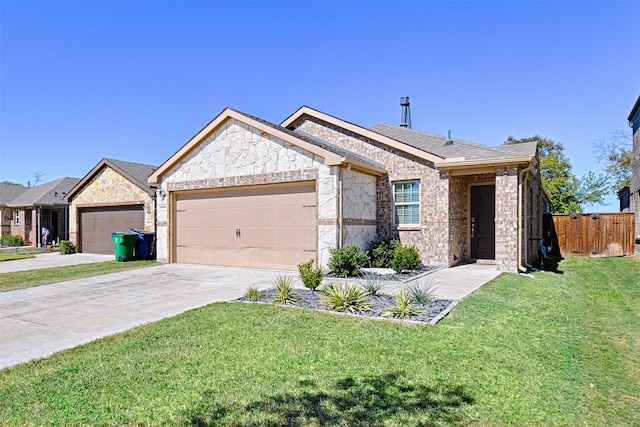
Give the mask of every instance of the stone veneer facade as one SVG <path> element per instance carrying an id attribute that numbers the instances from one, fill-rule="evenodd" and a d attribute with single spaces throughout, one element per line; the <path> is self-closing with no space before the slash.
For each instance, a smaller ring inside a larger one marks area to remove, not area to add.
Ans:
<path id="1" fill-rule="evenodd" d="M 144 224 L 145 231 L 155 231 L 155 202 L 153 197 L 146 191 L 109 167 L 105 167 L 76 194 L 69 206 L 69 239 L 78 247 L 78 232 L 79 210 L 83 207 L 103 207 L 139 204 L 143 204 L 145 217 Z"/>
<path id="2" fill-rule="evenodd" d="M 518 167 L 505 167 L 496 169 L 496 173 L 489 173 L 451 176 L 446 172 L 439 171 L 429 162 L 313 117 L 304 116 L 289 127 L 302 131 L 385 165 L 388 174 L 378 178 L 376 183 L 377 203 L 377 238 L 398 238 L 404 245 L 414 245 L 419 249 L 422 262 L 428 265 L 447 267 L 470 260 L 469 219 L 468 215 L 470 186 L 476 184 L 495 184 L 496 202 L 495 222 L 496 230 L 496 266 L 498 270 L 517 272 L 521 260 L 530 260 L 537 255 L 537 242 L 528 238 L 542 236 L 541 189 L 537 174 L 530 178 L 528 187 L 523 186 L 523 212 L 527 212 L 530 217 L 526 228 L 523 216 L 518 224 L 519 172 Z M 421 201 L 420 224 L 414 227 L 394 226 L 392 184 L 397 181 L 420 180 Z M 522 232 L 522 246 L 518 257 L 518 232 Z M 527 195 L 532 199 L 529 203 L 525 201 Z"/>
<path id="3" fill-rule="evenodd" d="M 170 241 L 168 217 L 176 192 L 192 190 L 212 190 L 220 188 L 274 184 L 315 180 L 318 200 L 318 227 L 317 264 L 325 267 L 330 257 L 330 250 L 339 246 L 341 240 L 344 245 L 359 244 L 375 235 L 375 218 L 376 206 L 374 177 L 337 166 L 325 166 L 323 158 L 235 119 L 230 118 L 219 127 L 163 176 L 158 193 L 157 230 L 157 259 L 161 262 L 168 262 Z M 339 218 L 341 202 L 343 219 L 341 228 Z"/>

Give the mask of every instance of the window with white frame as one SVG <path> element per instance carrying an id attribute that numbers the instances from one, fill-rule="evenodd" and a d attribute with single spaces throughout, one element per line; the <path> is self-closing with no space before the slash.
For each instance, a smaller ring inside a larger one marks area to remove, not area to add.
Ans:
<path id="1" fill-rule="evenodd" d="M 419 225 L 420 221 L 420 183 L 418 179 L 414 181 L 406 181 L 393 183 L 394 209 L 395 225 Z"/>
<path id="2" fill-rule="evenodd" d="M 19 211 L 17 210 L 14 211 L 14 216 L 15 224 L 19 224 L 20 223 L 19 218 Z"/>

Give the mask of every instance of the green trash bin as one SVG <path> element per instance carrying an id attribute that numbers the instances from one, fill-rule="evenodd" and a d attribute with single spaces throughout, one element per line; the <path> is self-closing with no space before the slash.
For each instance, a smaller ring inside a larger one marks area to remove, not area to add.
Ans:
<path id="1" fill-rule="evenodd" d="M 121 262 L 133 260 L 133 251 L 136 241 L 137 237 L 137 233 L 112 232 L 111 234 L 112 240 L 114 247 L 115 258 L 116 262 Z"/>

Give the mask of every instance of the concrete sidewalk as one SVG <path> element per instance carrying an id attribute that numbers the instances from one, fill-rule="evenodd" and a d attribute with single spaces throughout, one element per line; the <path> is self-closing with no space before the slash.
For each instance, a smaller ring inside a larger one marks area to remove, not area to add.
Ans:
<path id="1" fill-rule="evenodd" d="M 17 260 L 0 262 L 0 273 L 31 270 L 80 264 L 108 261 L 115 261 L 114 255 L 89 254 L 79 253 L 62 255 L 58 252 L 44 253 L 36 254 L 34 258 L 29 258 Z"/>
<path id="2" fill-rule="evenodd" d="M 279 271 L 183 264 L 159 264 L 151 267 L 13 291 L 0 293 L 0 369 L 36 359 L 141 325 L 177 315 L 186 311 L 212 303 L 240 298 L 251 285 L 264 289 L 271 287 L 274 277 L 285 274 L 298 279 L 298 273 Z M 431 274 L 437 284 L 436 295 L 445 299 L 462 299 L 499 274 L 492 265 L 470 264 L 457 267 L 439 270 Z M 69 255 L 44 254 L 33 259 L 22 260 L 0 263 L 0 272 L 6 272 L 5 266 L 9 265 L 12 271 L 24 270 L 71 264 L 75 259 L 76 263 L 101 261 L 101 256 L 79 254 Z M 298 280 L 295 286 L 302 287 Z"/>

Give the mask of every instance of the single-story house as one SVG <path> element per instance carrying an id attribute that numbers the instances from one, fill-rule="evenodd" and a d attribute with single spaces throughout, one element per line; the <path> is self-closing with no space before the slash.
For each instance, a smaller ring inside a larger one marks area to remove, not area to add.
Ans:
<path id="1" fill-rule="evenodd" d="M 65 194 L 81 179 L 78 178 L 64 177 L 51 182 L 31 187 L 17 187 L 21 190 L 8 188 L 13 186 L 3 185 L 1 189 L 4 195 L 0 198 L 5 198 L 5 191 L 9 194 L 13 191 L 18 194 L 9 201 L 4 203 L 3 217 L 9 212 L 8 228 L 5 223 L 5 217 L 3 221 L 3 232 L 22 237 L 25 245 L 30 246 L 40 246 L 68 238 L 68 204 L 64 199 Z M 50 232 L 44 237 L 42 231 L 44 227 Z"/>
<path id="2" fill-rule="evenodd" d="M 503 271 L 526 269 L 537 256 L 545 203 L 539 175 L 537 145 L 533 143 L 489 147 L 385 124 L 368 129 L 304 106 L 278 125 L 229 108 L 224 110 L 148 177 L 150 183 L 157 186 L 157 257 L 160 262 L 178 262 L 288 269 L 312 258 L 324 268 L 331 257 L 331 249 L 355 244 L 365 249 L 373 239 L 395 238 L 418 248 L 423 264 L 446 267 L 473 260 L 487 260 Z"/>
<path id="3" fill-rule="evenodd" d="M 111 237 L 111 232 L 129 232 L 131 228 L 147 231 L 155 231 L 155 189 L 148 184 L 148 176 L 158 167 L 150 165 L 104 158 L 92 170 L 69 191 L 65 198 L 69 203 L 69 223 L 70 239 L 81 253 L 114 254 L 114 249 Z"/>
<path id="4" fill-rule="evenodd" d="M 17 197 L 29 189 L 30 188 L 20 185 L 8 184 L 0 183 L 0 235 L 11 234 L 11 228 L 14 216 L 14 210 L 7 206 L 8 204 Z"/>

